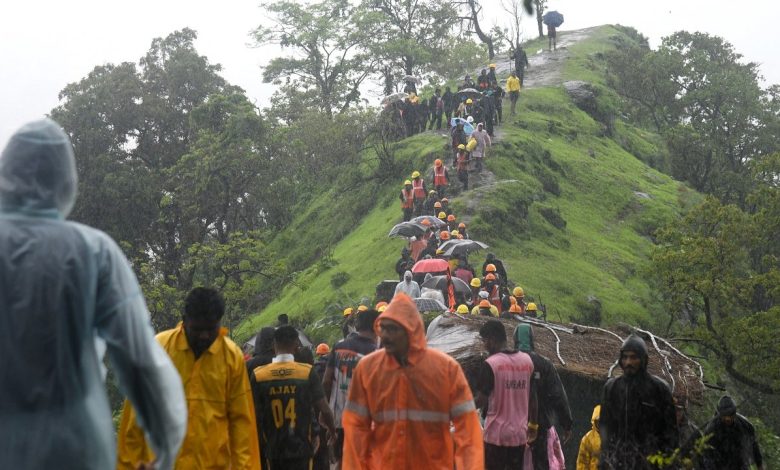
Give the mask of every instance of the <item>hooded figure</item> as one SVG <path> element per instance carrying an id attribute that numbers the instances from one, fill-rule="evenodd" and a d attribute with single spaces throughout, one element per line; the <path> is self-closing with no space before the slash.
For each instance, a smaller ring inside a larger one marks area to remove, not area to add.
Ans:
<path id="1" fill-rule="evenodd" d="M 419 285 L 416 281 L 413 280 L 413 276 L 411 271 L 407 270 L 404 274 L 404 279 L 396 285 L 394 295 L 396 295 L 401 292 L 402 292 L 413 298 L 419 298 L 421 293 Z"/>
<path id="2" fill-rule="evenodd" d="M 667 453 L 676 448 L 678 443 L 678 433 L 674 404 L 671 392 L 666 382 L 647 371 L 648 355 L 644 339 L 632 333 L 621 346 L 619 362 L 624 374 L 616 378 L 612 378 L 605 384 L 601 406 L 600 428 L 602 441 L 602 455 L 600 468 L 628 468 L 639 469 L 652 468 L 645 458 L 660 451 Z"/>
<path id="3" fill-rule="evenodd" d="M 69 138 L 55 122 L 45 118 L 28 124 L 15 133 L 0 156 L 0 275 L 4 280 L 0 285 L 0 397 L 0 468 L 107 469 L 116 465 L 114 429 L 102 371 L 102 351 L 107 352 L 122 391 L 127 394 L 157 456 L 157 469 L 171 469 L 186 430 L 187 408 L 179 375 L 165 352 L 155 340 L 148 313 L 138 282 L 124 254 L 111 238 L 98 230 L 65 220 L 75 202 L 77 184 L 75 158 Z"/>
<path id="4" fill-rule="evenodd" d="M 398 294 L 374 323 L 384 348 L 364 357 L 358 364 L 354 372 L 343 417 L 345 433 L 343 468 L 356 469 L 396 469 L 423 468 L 427 470 L 478 469 L 484 468 L 482 434 L 471 391 L 459 364 L 448 355 L 427 347 L 423 323 L 413 300 L 404 294 Z M 452 421 L 454 432 L 449 429 Z"/>
<path id="5" fill-rule="evenodd" d="M 537 439 L 532 446 L 532 452 L 534 469 L 545 469 L 550 468 L 549 462 L 555 457 L 549 453 L 548 441 L 558 439 L 557 434 L 554 434 L 554 425 L 558 425 L 564 432 L 565 440 L 570 436 L 573 421 L 567 395 L 557 371 L 551 361 L 535 352 L 532 326 L 526 323 L 522 323 L 516 327 L 513 335 L 515 343 L 515 349 L 528 353 L 531 357 L 534 367 L 537 384 L 537 393 L 539 402 L 538 419 L 539 426 Z"/>
<path id="6" fill-rule="evenodd" d="M 601 406 L 597 405 L 593 410 L 591 422 L 592 428 L 582 439 L 580 445 L 577 459 L 576 470 L 598 470 L 599 458 L 601 450 L 601 439 L 599 433 L 599 422 Z"/>
<path id="7" fill-rule="evenodd" d="M 752 461 L 759 470 L 763 469 L 763 458 L 756 437 L 754 426 L 743 416 L 737 413 L 737 406 L 733 399 L 727 395 L 720 398 L 715 417 L 706 424 L 703 434 L 712 436 L 708 442 L 710 446 L 704 455 L 704 468 L 716 470 L 748 470 Z"/>

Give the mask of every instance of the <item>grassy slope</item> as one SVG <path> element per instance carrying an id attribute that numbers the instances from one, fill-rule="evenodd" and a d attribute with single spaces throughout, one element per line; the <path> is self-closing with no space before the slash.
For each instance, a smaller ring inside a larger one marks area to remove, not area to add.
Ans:
<path id="1" fill-rule="evenodd" d="M 613 138 L 602 136 L 602 125 L 574 106 L 561 88 L 527 90 L 522 95 L 517 118 L 504 123 L 502 141 L 495 147 L 486 164 L 499 181 L 494 187 L 481 188 L 456 198 L 453 205 L 459 217 L 470 219 L 472 237 L 487 241 L 508 268 L 510 280 L 522 285 L 530 295 L 540 298 L 551 307 L 551 319 L 578 319 L 589 309 L 588 296 L 599 299 L 603 324 L 626 322 L 651 325 L 659 305 L 644 276 L 652 243 L 649 236 L 656 227 L 676 216 L 695 194 L 642 162 L 662 154 L 656 135 L 617 122 Z M 328 314 L 335 318 L 342 305 L 355 304 L 362 296 L 372 297 L 377 281 L 395 276 L 393 268 L 403 241 L 386 238 L 387 231 L 401 218 L 396 195 L 405 174 L 414 169 L 426 169 L 435 157 L 441 156 L 445 137 L 427 134 L 399 142 L 398 157 L 406 171 L 397 176 L 398 185 L 386 185 L 352 202 L 367 205 L 363 219 L 328 222 L 311 209 L 301 214 L 290 230 L 316 227 L 332 247 L 320 261 L 300 274 L 297 281 L 300 287 L 290 286 L 266 309 L 246 322 L 237 334 L 243 339 L 283 311 L 308 321 Z M 590 59 L 591 55 L 612 46 L 608 38 L 620 32 L 608 26 L 597 29 L 590 39 L 571 47 L 572 58 L 566 64 L 563 77 L 605 83 L 597 62 Z M 344 197 L 333 192 L 314 202 L 325 212 Z M 350 278 L 340 289 L 334 289 L 330 280 L 343 272 Z M 355 228 L 339 241 L 336 227 L 347 223 Z M 292 234 L 281 236 L 295 250 Z M 559 229 L 549 221 L 562 225 L 556 215 L 567 223 Z M 647 193 L 651 199 L 640 198 L 635 192 Z M 471 260 L 481 264 L 481 255 Z M 641 160 L 624 149 L 637 153 Z"/>

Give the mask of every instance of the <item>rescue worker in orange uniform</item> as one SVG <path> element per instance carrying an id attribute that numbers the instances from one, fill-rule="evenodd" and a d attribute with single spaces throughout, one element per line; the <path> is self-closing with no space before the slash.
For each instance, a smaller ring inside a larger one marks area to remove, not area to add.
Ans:
<path id="1" fill-rule="evenodd" d="M 417 216 L 422 215 L 424 205 L 427 194 L 425 183 L 419 171 L 414 171 L 411 176 L 412 177 L 411 182 L 414 195 L 414 215 Z"/>
<path id="2" fill-rule="evenodd" d="M 431 172 L 431 178 L 433 182 L 434 188 L 439 196 L 442 197 L 445 195 L 449 180 L 449 176 L 447 168 L 443 164 L 442 159 L 436 159 L 434 162 L 434 166 Z"/>
<path id="3" fill-rule="evenodd" d="M 403 213 L 403 222 L 409 221 L 412 217 L 414 206 L 414 192 L 411 180 L 406 180 L 402 189 L 400 193 L 399 198 L 401 202 L 401 206 Z"/>
<path id="4" fill-rule="evenodd" d="M 396 296 L 375 323 L 383 348 L 363 358 L 358 364 L 354 372 L 343 417 L 345 436 L 343 467 L 349 469 L 408 469 L 413 468 L 430 470 L 479 469 L 484 468 L 484 454 L 481 430 L 472 394 L 460 365 L 448 355 L 427 347 L 424 325 L 413 300 L 402 293 Z M 454 432 L 450 432 L 450 423 L 454 424 Z"/>

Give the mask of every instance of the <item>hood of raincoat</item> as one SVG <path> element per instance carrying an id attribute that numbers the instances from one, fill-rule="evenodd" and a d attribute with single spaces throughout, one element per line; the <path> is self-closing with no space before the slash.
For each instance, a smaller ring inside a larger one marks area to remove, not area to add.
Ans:
<path id="1" fill-rule="evenodd" d="M 621 356 L 624 351 L 633 351 L 641 358 L 641 368 L 642 372 L 646 372 L 648 363 L 648 353 L 645 341 L 639 336 L 635 334 L 631 334 L 625 341 L 620 350 Z"/>
<path id="2" fill-rule="evenodd" d="M 726 416 L 730 416 L 736 414 L 737 408 L 735 401 L 729 395 L 725 395 L 721 397 L 717 406 L 717 414 L 721 417 Z"/>
<path id="3" fill-rule="evenodd" d="M 601 405 L 596 405 L 594 408 L 591 419 L 592 429 L 598 431 L 598 426 L 597 421 L 599 421 L 600 417 Z"/>
<path id="4" fill-rule="evenodd" d="M 75 202 L 77 186 L 77 177 L 75 159 L 70 139 L 57 123 L 49 119 L 42 119 L 27 124 L 18 130 L 11 138 L 0 156 L 0 211 L 53 216 L 64 218 L 69 214 Z"/>
<path id="5" fill-rule="evenodd" d="M 534 352 L 533 331 L 531 325 L 525 324 L 521 324 L 516 327 L 513 335 L 515 343 L 515 349 L 524 352 Z"/>
<path id="6" fill-rule="evenodd" d="M 379 322 L 384 318 L 392 320 L 400 324 L 407 332 L 409 338 L 410 356 L 413 352 L 424 350 L 427 346 L 424 325 L 415 303 L 409 296 L 403 293 L 398 293 L 393 298 L 383 313 L 378 316 L 374 324 L 375 330 L 379 335 Z"/>
<path id="7" fill-rule="evenodd" d="M 409 283 L 411 283 L 413 276 L 411 271 L 410 270 L 406 270 L 404 274 L 404 282 Z"/>

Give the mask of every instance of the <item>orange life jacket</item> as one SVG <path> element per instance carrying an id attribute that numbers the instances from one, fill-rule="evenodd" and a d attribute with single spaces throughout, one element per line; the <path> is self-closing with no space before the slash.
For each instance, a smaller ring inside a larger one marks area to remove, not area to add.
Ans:
<path id="1" fill-rule="evenodd" d="M 412 179 L 413 193 L 414 191 L 414 198 L 421 199 L 425 199 L 426 196 L 424 186 L 424 181 L 422 178 Z"/>
<path id="2" fill-rule="evenodd" d="M 413 208 L 414 198 L 414 193 L 413 189 L 407 190 L 405 188 L 401 190 L 401 194 L 403 198 L 401 202 L 401 209 L 409 209 Z"/>
<path id="3" fill-rule="evenodd" d="M 445 186 L 448 184 L 445 172 L 446 171 L 444 165 L 440 165 L 442 166 L 434 167 L 434 186 Z"/>

